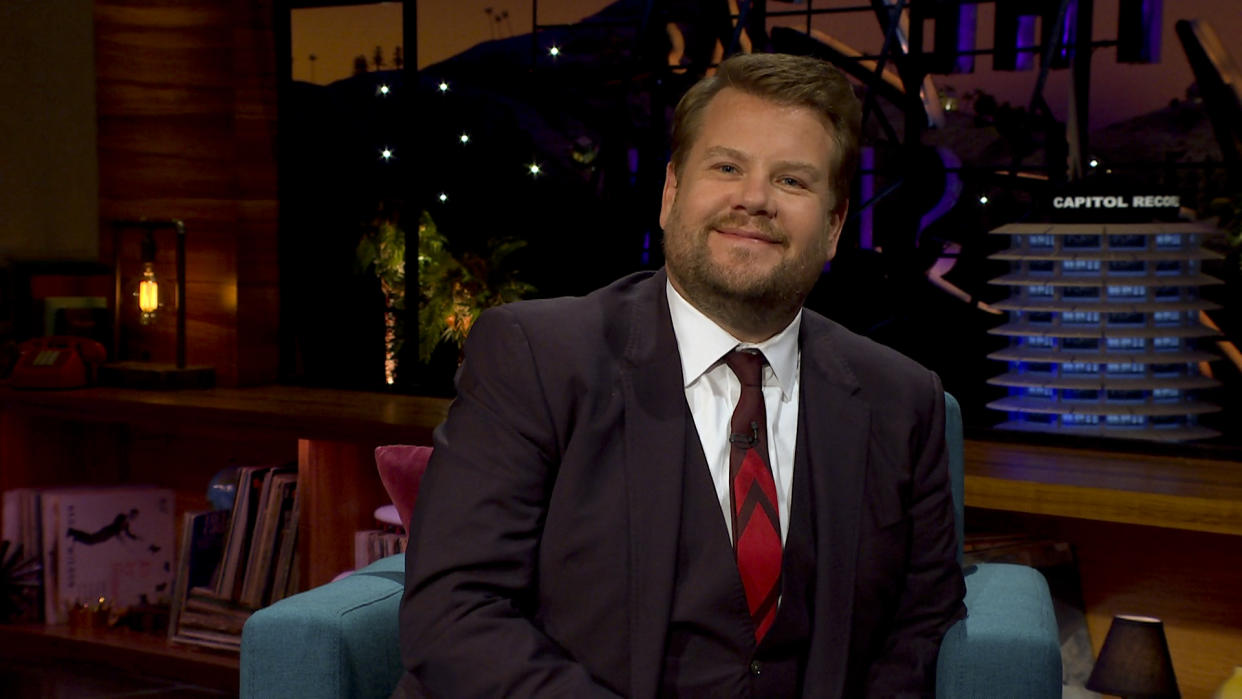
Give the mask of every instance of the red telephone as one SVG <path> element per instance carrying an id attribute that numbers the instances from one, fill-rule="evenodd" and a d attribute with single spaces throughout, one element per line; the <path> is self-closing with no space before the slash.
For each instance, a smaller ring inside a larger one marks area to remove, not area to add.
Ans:
<path id="1" fill-rule="evenodd" d="M 59 389 L 83 387 L 92 382 L 96 367 L 106 360 L 106 349 L 102 344 L 87 338 L 66 336 L 33 338 L 19 345 L 20 354 L 11 376 L 11 385 L 16 388 L 41 389 Z"/>

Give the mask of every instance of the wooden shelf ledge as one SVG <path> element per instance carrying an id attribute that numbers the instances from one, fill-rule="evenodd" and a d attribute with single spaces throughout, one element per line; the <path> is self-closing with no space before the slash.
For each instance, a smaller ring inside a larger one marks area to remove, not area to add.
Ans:
<path id="1" fill-rule="evenodd" d="M 62 391 L 31 391 L 0 387 L 0 403 L 26 412 L 68 419 L 136 424 L 180 425 L 192 430 L 197 425 L 217 429 L 260 430 L 273 435 L 282 434 L 298 438 L 385 443 L 396 442 L 431 444 L 431 432 L 446 416 L 450 399 L 392 394 L 282 386 L 265 386 L 248 388 L 220 388 L 197 390 L 161 391 L 100 387 Z"/>
<path id="2" fill-rule="evenodd" d="M 0 646 L 9 660 L 39 660 L 60 659 L 103 664 L 137 674 L 174 679 L 234 694 L 239 688 L 239 657 L 235 654 L 228 654 L 172 643 L 162 634 L 140 632 L 127 629 L 71 629 L 66 626 L 51 626 L 40 624 L 0 625 Z"/>
<path id="3" fill-rule="evenodd" d="M 1242 465 L 1234 461 L 983 441 L 965 440 L 965 504 L 972 507 L 1227 534 L 1242 535 Z"/>

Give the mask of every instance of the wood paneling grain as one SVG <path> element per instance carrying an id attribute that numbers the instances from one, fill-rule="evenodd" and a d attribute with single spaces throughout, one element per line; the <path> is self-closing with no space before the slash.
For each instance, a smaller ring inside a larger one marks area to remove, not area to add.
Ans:
<path id="1" fill-rule="evenodd" d="M 1242 535 L 1242 465 L 1232 461 L 1145 453 L 1112 452 L 969 440 L 965 444 L 966 505 L 980 508 Z"/>
<path id="2" fill-rule="evenodd" d="M 186 0 L 172 5 L 154 0 L 100 0 L 95 3 L 97 94 L 102 254 L 110 261 L 112 229 L 105 224 L 112 219 L 177 218 L 186 221 L 188 362 L 215 365 L 220 386 L 267 383 L 277 377 L 278 339 L 274 331 L 279 308 L 277 259 L 276 66 L 273 35 L 274 7 L 272 0 Z M 150 345 L 163 350 L 171 330 L 160 329 Z M 123 270 L 137 264 L 137 258 L 123 247 Z M 136 316 L 124 315 L 123 322 L 136 326 Z"/>
<path id="3" fill-rule="evenodd" d="M 298 485 L 301 508 L 298 534 L 309 544 L 299 549 L 306 554 L 301 559 L 301 588 L 306 589 L 330 582 L 336 575 L 354 568 L 352 545 L 352 531 L 375 528 L 374 509 L 389 502 L 379 478 L 374 459 L 374 446 L 355 443 L 317 440 L 300 440 Z M 342 546 L 343 540 L 349 540 L 350 545 Z"/>

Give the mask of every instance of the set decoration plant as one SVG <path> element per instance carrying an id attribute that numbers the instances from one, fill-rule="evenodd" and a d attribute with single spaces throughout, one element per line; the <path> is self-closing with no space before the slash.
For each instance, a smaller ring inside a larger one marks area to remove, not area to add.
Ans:
<path id="1" fill-rule="evenodd" d="M 467 251 L 455 256 L 448 241 L 427 212 L 422 212 L 418 228 L 418 361 L 428 364 L 438 346 L 446 343 L 456 347 L 459 357 L 470 329 L 482 310 L 524 298 L 535 290 L 533 286 L 517 279 L 517 270 L 510 265 L 510 255 L 527 245 L 525 241 L 509 238 L 489 241 L 483 254 Z M 385 377 L 389 384 L 394 383 L 399 355 L 404 337 L 402 318 L 405 307 L 406 234 L 394 217 L 377 220 L 361 239 L 356 252 L 358 270 L 371 272 L 377 277 L 385 300 Z"/>
<path id="2" fill-rule="evenodd" d="M 521 299 L 534 292 L 534 286 L 517 279 L 517 271 L 509 263 L 510 255 L 526 246 L 526 241 L 510 238 L 489 241 L 482 255 L 467 251 L 458 256 L 452 254 L 447 240 L 425 211 L 420 219 L 418 248 L 419 300 L 419 360 L 424 363 L 429 362 L 435 349 L 442 343 L 454 345 L 460 353 L 470 329 L 482 311 Z"/>

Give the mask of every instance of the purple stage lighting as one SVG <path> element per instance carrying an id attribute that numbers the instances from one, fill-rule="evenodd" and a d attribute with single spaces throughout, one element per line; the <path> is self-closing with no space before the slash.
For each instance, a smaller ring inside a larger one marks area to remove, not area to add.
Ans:
<path id="1" fill-rule="evenodd" d="M 1120 0 L 1118 15 L 1118 36 L 1117 61 L 1124 63 L 1159 63 L 1160 53 L 1162 22 L 1162 0 Z"/>

